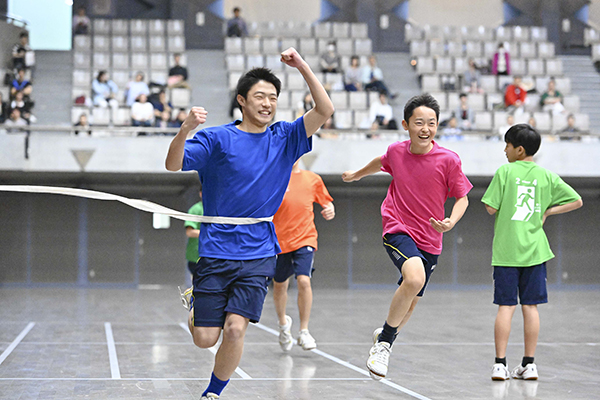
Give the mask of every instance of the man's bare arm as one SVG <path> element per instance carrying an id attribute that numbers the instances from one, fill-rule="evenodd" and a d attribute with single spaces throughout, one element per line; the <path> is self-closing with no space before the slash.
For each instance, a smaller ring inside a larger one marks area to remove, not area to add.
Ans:
<path id="1" fill-rule="evenodd" d="M 205 109 L 201 107 L 192 107 L 189 113 L 176 136 L 172 139 L 165 162 L 166 169 L 170 171 L 178 171 L 183 167 L 183 162 L 185 142 L 188 134 L 194 130 L 197 126 L 206 122 L 207 113 Z"/>

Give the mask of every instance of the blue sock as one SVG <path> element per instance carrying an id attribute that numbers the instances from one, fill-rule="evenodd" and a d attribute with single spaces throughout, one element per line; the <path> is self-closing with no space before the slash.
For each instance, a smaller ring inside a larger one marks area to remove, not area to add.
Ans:
<path id="1" fill-rule="evenodd" d="M 211 379 L 209 385 L 206 390 L 202 393 L 202 396 L 206 396 L 208 392 L 209 393 L 213 393 L 217 395 L 220 395 L 223 390 L 228 383 L 229 381 L 230 380 L 224 381 L 219 380 L 212 372 L 211 377 Z"/>

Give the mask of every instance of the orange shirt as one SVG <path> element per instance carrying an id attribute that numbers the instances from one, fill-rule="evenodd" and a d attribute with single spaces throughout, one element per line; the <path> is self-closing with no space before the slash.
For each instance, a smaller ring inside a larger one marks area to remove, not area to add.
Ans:
<path id="1" fill-rule="evenodd" d="M 273 220 L 279 244 L 283 253 L 288 253 L 305 246 L 310 246 L 317 250 L 317 233 L 314 221 L 313 203 L 317 203 L 323 206 L 333 201 L 320 176 L 310 171 L 300 170 L 300 172 L 292 172 L 289 184 L 282 203 Z"/>

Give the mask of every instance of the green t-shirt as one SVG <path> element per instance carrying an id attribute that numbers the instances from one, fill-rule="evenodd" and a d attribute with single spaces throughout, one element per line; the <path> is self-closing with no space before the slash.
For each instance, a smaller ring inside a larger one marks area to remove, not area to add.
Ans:
<path id="1" fill-rule="evenodd" d="M 517 161 L 502 166 L 496 172 L 481 201 L 497 210 L 495 217 L 492 263 L 493 266 L 522 267 L 538 265 L 554 257 L 542 225 L 543 214 L 548 208 L 577 201 L 580 197 L 576 191 L 562 180 L 558 175 L 539 166 L 533 162 L 525 161 Z"/>
<path id="2" fill-rule="evenodd" d="M 186 259 L 191 262 L 197 262 L 199 257 L 198 251 L 199 243 L 199 238 L 188 238 L 188 241 L 186 249 Z M 188 210 L 188 214 L 197 215 L 203 215 L 203 206 L 201 201 L 195 204 Z M 194 229 L 200 229 L 201 223 L 193 221 L 185 221 L 184 228 L 190 227 Z"/>

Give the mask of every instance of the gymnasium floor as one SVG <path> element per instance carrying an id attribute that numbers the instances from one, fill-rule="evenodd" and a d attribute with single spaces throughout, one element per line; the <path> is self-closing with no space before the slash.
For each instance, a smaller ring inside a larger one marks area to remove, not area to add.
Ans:
<path id="1" fill-rule="evenodd" d="M 239 368 L 220 399 L 494 399 L 592 399 L 600 396 L 600 291 L 550 290 L 550 303 L 540 307 L 541 331 L 536 360 L 540 373 L 539 381 L 492 382 L 489 376 L 494 357 L 493 328 L 496 308 L 491 302 L 491 290 L 428 290 L 405 329 L 400 334 L 392 352 L 388 381 L 372 382 L 364 368 L 372 331 L 384 321 L 391 294 L 390 290 L 315 290 L 311 330 L 318 343 L 318 350 L 307 352 L 296 346 L 287 355 L 281 352 L 275 335 L 276 321 L 271 294 L 267 299 L 260 325 L 250 326 L 247 332 L 245 352 Z M 186 311 L 180 306 L 176 287 L 159 287 L 138 289 L 0 289 L 0 400 L 61 399 L 199 399 L 212 369 L 213 356 L 210 351 L 195 348 L 185 325 Z M 519 309 L 515 314 L 508 352 L 509 368 L 515 367 L 522 355 L 522 319 Z M 298 317 L 295 301 L 290 301 L 289 313 L 295 321 L 293 333 L 297 333 Z M 292 288 L 289 298 L 295 300 L 296 292 Z"/>

